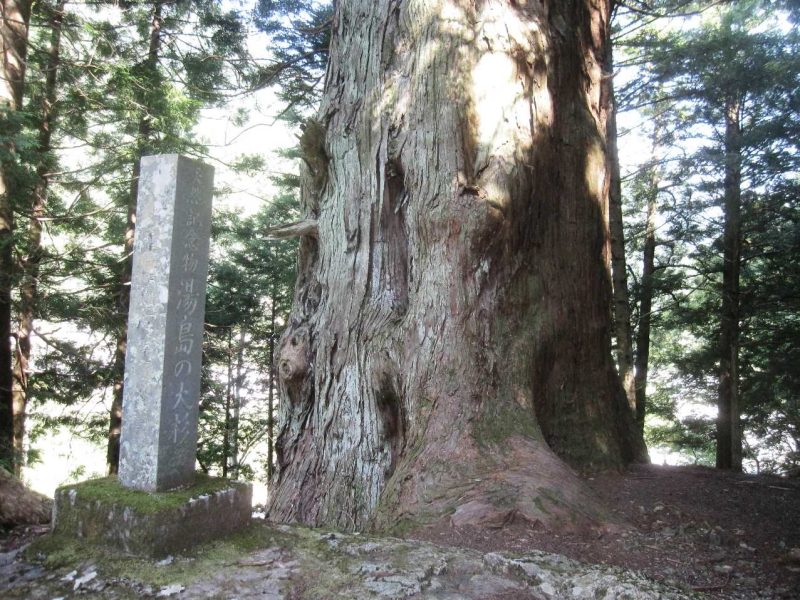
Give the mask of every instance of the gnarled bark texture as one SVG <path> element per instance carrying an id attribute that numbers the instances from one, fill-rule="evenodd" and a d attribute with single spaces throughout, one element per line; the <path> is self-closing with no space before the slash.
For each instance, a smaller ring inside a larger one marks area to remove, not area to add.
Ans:
<path id="1" fill-rule="evenodd" d="M 596 505 L 563 459 L 579 468 L 615 467 L 634 456 L 630 415 L 611 359 L 605 128 L 601 82 L 608 13 L 607 1 L 459 0 L 341 0 L 336 10 L 326 88 L 318 119 L 305 135 L 322 135 L 319 145 L 306 138 L 302 147 L 325 155 L 306 158 L 316 171 L 304 179 L 308 218 L 318 220 L 317 236 L 302 238 L 295 305 L 277 360 L 281 389 L 281 427 L 270 507 L 270 518 L 352 529 L 431 521 L 448 516 L 455 523 L 500 524 L 517 516 L 554 524 L 582 524 L 599 517 Z"/>

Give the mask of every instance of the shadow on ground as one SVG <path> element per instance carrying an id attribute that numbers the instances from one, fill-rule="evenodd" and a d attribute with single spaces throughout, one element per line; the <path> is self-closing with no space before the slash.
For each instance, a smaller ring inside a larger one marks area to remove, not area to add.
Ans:
<path id="1" fill-rule="evenodd" d="M 5 564 L 7 582 L 0 587 L 4 598 L 46 599 L 79 597 L 116 599 L 152 597 L 247 599 L 345 598 L 350 599 L 398 598 L 555 600 L 565 598 L 577 600 L 648 599 L 679 599 L 688 597 L 673 589 L 617 567 L 586 565 L 558 555 L 533 550 L 520 555 L 438 545 L 422 541 L 337 533 L 286 526 L 272 526 L 258 521 L 249 532 L 201 548 L 185 556 L 150 561 L 93 551 L 71 540 L 40 538 Z"/>
<path id="2" fill-rule="evenodd" d="M 403 539 L 330 532 L 299 527 L 275 526 L 257 520 L 247 532 L 162 561 L 136 559 L 111 552 L 87 549 L 75 540 L 60 540 L 44 535 L 48 528 L 38 527 L 17 530 L 0 539 L 0 595 L 4 598 L 142 598 L 152 597 L 250 599 L 417 598 L 502 600 L 627 599 L 795 599 L 800 583 L 800 482 L 778 478 L 743 476 L 705 468 L 636 467 L 623 474 L 608 474 L 588 481 L 619 519 L 632 526 L 607 533 L 555 534 L 525 523 L 512 523 L 496 530 L 445 527 L 420 530 Z"/>

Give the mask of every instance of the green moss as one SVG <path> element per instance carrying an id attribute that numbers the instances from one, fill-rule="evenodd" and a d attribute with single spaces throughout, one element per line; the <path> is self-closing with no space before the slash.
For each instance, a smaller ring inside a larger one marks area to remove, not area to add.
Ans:
<path id="1" fill-rule="evenodd" d="M 402 517 L 382 528 L 381 529 L 381 533 L 388 535 L 399 537 L 406 537 L 411 532 L 420 527 L 420 523 L 416 520 L 406 517 Z"/>
<path id="2" fill-rule="evenodd" d="M 23 552 L 23 557 L 26 561 L 42 563 L 47 569 L 55 569 L 77 565 L 87 559 L 86 548 L 77 539 L 64 536 L 47 535 L 34 540 Z"/>
<path id="3" fill-rule="evenodd" d="M 410 551 L 410 546 L 406 545 L 398 545 L 392 555 L 392 561 L 394 568 L 402 570 L 409 570 L 412 566 L 409 555 Z"/>
<path id="4" fill-rule="evenodd" d="M 483 447 L 502 444 L 512 436 L 522 436 L 532 438 L 538 436 L 538 426 L 533 411 L 512 403 L 500 400 L 495 403 L 491 402 L 485 402 L 483 412 L 474 423 L 472 433 L 476 442 Z"/>
<path id="5" fill-rule="evenodd" d="M 541 497 L 536 495 L 532 500 L 537 509 L 541 514 L 548 515 L 550 514 L 550 512 L 545 505 Z"/>
<path id="6" fill-rule="evenodd" d="M 121 485 L 116 477 L 101 478 L 59 488 L 55 494 L 67 493 L 71 490 L 75 490 L 81 499 L 91 502 L 98 501 L 108 504 L 115 504 L 127 506 L 140 513 L 151 514 L 167 509 L 180 508 L 193 498 L 217 492 L 228 488 L 233 484 L 228 479 L 214 478 L 198 472 L 195 477 L 195 483 L 189 487 L 163 492 L 146 492 L 130 489 Z"/>
<path id="7" fill-rule="evenodd" d="M 244 559 L 254 551 L 263 548 L 278 547 L 291 550 L 303 538 L 295 533 L 288 534 L 262 524 L 256 524 L 247 530 L 208 544 L 198 546 L 176 558 L 169 564 L 159 564 L 158 560 L 134 557 L 99 546 L 94 546 L 74 537 L 51 535 L 35 540 L 24 552 L 25 560 L 42 564 L 49 570 L 62 569 L 73 569 L 84 564 L 93 564 L 106 577 L 118 577 L 153 586 L 163 586 L 175 583 L 187 584 L 207 576 L 224 564 L 229 565 Z"/>

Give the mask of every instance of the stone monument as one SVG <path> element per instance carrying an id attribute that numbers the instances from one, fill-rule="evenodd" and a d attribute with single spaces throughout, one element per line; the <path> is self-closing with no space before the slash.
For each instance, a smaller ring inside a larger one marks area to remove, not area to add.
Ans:
<path id="1" fill-rule="evenodd" d="M 119 476 L 62 487 L 56 491 L 53 519 L 53 536 L 77 537 L 139 555 L 162 556 L 241 529 L 250 523 L 252 490 L 249 484 L 195 475 L 195 471 L 205 296 L 210 232 L 213 167 L 179 155 L 147 156 L 141 160 L 129 313 Z"/>
<path id="2" fill-rule="evenodd" d="M 213 171 L 211 166 L 177 155 L 143 157 L 141 162 L 126 352 L 119 476 L 123 486 L 145 491 L 163 491 L 192 483 L 195 469 L 204 313 L 210 232 Z"/>

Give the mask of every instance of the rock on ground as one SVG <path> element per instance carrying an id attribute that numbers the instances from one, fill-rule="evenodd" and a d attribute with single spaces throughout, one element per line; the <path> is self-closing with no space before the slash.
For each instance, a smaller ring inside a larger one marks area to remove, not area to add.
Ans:
<path id="1" fill-rule="evenodd" d="M 0 582 L 0 594 L 5 598 L 140 598 L 145 597 L 258 599 L 398 599 L 402 598 L 514 600 L 678 600 L 691 597 L 621 568 L 584 564 L 555 554 L 533 551 L 518 555 L 436 545 L 428 542 L 325 532 L 298 527 L 258 525 L 249 534 L 247 551 L 236 551 L 236 540 L 222 542 L 187 556 L 161 561 L 116 558 L 111 562 L 99 552 L 76 552 L 81 562 L 41 571 L 36 579 L 22 578 L 16 583 Z"/>

